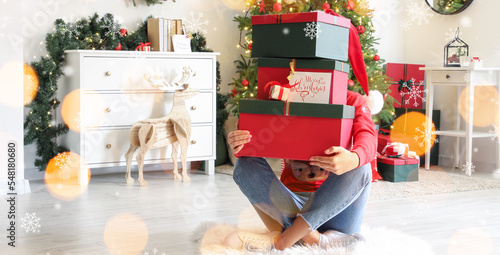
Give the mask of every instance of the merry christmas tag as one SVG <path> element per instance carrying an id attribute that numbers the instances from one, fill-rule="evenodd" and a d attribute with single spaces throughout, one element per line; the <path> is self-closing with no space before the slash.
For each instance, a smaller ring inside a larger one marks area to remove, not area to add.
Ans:
<path id="1" fill-rule="evenodd" d="M 295 102 L 305 102 L 310 103 L 329 104 L 330 102 L 332 73 L 308 72 L 297 72 L 297 70 L 291 78 L 289 83 L 293 86 L 291 89 L 288 101 Z"/>

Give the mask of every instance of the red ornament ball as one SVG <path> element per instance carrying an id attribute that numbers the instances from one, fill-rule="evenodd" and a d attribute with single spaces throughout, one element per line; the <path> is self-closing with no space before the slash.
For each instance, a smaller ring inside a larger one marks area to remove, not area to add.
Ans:
<path id="1" fill-rule="evenodd" d="M 246 87 L 247 86 L 249 85 L 249 81 L 247 79 L 243 79 L 242 81 L 242 85 Z"/>
<path id="2" fill-rule="evenodd" d="M 376 61 L 379 61 L 380 60 L 380 56 L 378 55 L 374 55 L 373 59 Z"/>
<path id="3" fill-rule="evenodd" d="M 355 2 L 353 1 L 348 1 L 347 8 L 347 9 L 352 10 L 355 8 Z"/>
<path id="4" fill-rule="evenodd" d="M 114 49 L 118 51 L 122 50 L 122 44 L 120 43 L 119 42 L 118 47 L 117 45 Z"/>
<path id="5" fill-rule="evenodd" d="M 125 36 L 129 33 L 128 32 L 126 29 L 122 28 L 122 30 L 121 28 L 119 32 L 121 36 Z"/>
<path id="6" fill-rule="evenodd" d="M 365 27 L 361 25 L 360 25 L 356 27 L 356 29 L 358 33 L 359 34 L 363 34 L 365 31 Z"/>
<path id="7" fill-rule="evenodd" d="M 350 86 L 354 86 L 355 84 L 353 80 L 351 79 L 348 80 L 348 85 Z"/>
<path id="8" fill-rule="evenodd" d="M 280 12 L 282 9 L 282 5 L 279 3 L 275 3 L 273 6 L 273 10 L 276 12 Z"/>
<path id="9" fill-rule="evenodd" d="M 323 11 L 330 9 L 331 7 L 329 3 L 325 2 L 322 6 Z"/>
<path id="10" fill-rule="evenodd" d="M 251 50 L 252 50 L 252 43 L 248 44 L 248 49 Z"/>

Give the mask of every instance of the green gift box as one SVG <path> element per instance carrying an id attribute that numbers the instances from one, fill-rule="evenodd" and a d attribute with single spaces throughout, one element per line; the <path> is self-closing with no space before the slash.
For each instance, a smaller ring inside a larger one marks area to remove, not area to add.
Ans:
<path id="1" fill-rule="evenodd" d="M 343 17 L 339 17 L 323 12 L 307 12 L 305 13 L 297 13 L 266 15 L 258 15 L 252 16 L 252 57 L 275 57 L 298 58 L 325 58 L 343 61 L 347 61 L 348 57 L 348 47 L 350 20 Z"/>
<path id="2" fill-rule="evenodd" d="M 394 182 L 405 182 L 418 181 L 419 160 L 417 159 L 405 157 L 391 157 L 381 156 L 377 158 L 377 164 L 378 172 L 384 180 Z"/>

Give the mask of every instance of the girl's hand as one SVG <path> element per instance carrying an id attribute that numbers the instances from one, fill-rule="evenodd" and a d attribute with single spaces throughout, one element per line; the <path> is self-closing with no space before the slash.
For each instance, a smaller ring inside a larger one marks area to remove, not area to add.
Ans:
<path id="1" fill-rule="evenodd" d="M 337 175 L 340 175 L 358 167 L 359 163 L 359 159 L 358 155 L 354 152 L 349 151 L 342 147 L 334 146 L 325 151 L 325 154 L 331 155 L 333 156 L 314 156 L 310 158 L 310 165 L 318 166 Z"/>
<path id="2" fill-rule="evenodd" d="M 236 130 L 234 131 L 229 133 L 227 139 L 228 137 L 228 143 L 231 149 L 233 150 L 234 154 L 236 154 L 243 148 L 244 144 L 245 144 L 251 141 L 252 136 L 249 131 L 245 130 Z"/>

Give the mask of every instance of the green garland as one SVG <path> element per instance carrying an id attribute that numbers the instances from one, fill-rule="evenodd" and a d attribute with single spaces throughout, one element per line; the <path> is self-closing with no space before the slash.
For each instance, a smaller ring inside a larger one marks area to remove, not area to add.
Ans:
<path id="1" fill-rule="evenodd" d="M 62 152 L 69 151 L 66 147 L 58 145 L 55 141 L 57 137 L 68 132 L 68 127 L 64 124 L 54 125 L 53 113 L 60 104 L 56 96 L 56 92 L 58 88 L 57 82 L 63 74 L 61 67 L 65 57 L 64 51 L 72 49 L 103 50 L 113 50 L 121 44 L 123 50 L 134 50 L 141 42 L 147 42 L 147 19 L 143 21 L 136 31 L 125 34 L 125 30 L 120 30 L 121 25 L 115 21 L 113 14 L 106 13 L 102 18 L 95 14 L 87 19 L 81 19 L 74 22 L 66 22 L 60 18 L 55 21 L 55 31 L 46 35 L 46 43 L 47 57 L 43 57 L 38 61 L 32 62 L 31 66 L 36 70 L 39 80 L 39 87 L 38 92 L 33 101 L 26 106 L 29 112 L 26 117 L 24 124 L 24 141 L 26 145 L 36 144 L 36 153 L 38 157 L 34 163 L 41 171 L 45 170 L 47 164 L 53 157 Z M 205 36 L 193 37 L 192 51 L 212 51 L 206 47 Z M 220 85 L 219 63 L 217 69 L 217 84 Z"/>
<path id="2" fill-rule="evenodd" d="M 168 1 L 166 0 L 146 0 L 147 7 L 148 6 L 158 4 L 162 4 L 164 1 Z M 134 0 L 133 1 L 134 6 L 138 6 L 136 4 L 136 1 Z M 177 0 L 171 0 L 174 2 Z"/>

